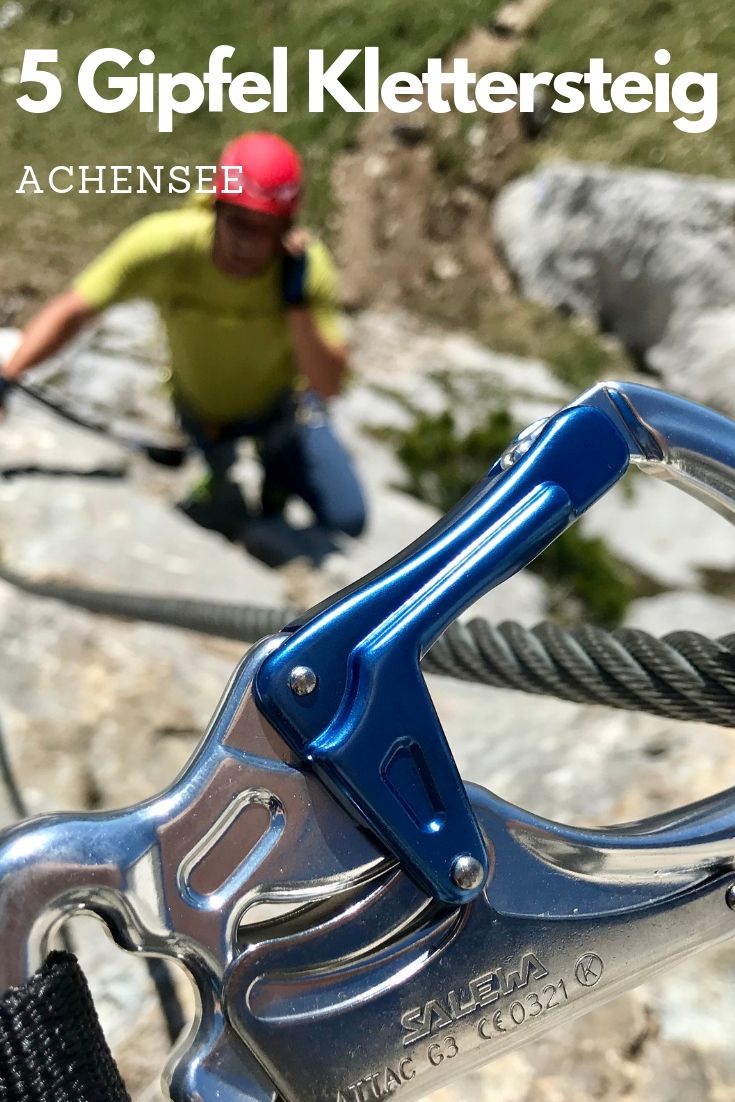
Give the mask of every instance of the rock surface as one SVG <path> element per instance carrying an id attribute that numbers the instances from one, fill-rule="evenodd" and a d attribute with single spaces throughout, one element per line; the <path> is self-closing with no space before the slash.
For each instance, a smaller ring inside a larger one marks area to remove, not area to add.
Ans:
<path id="1" fill-rule="evenodd" d="M 615 333 L 672 390 L 735 415 L 735 392 L 731 384 L 735 336 L 735 183 L 679 177 L 663 172 L 619 171 L 604 166 L 575 164 L 546 166 L 508 186 L 497 201 L 494 229 L 525 295 L 546 304 L 590 317 L 601 329 Z"/>
<path id="2" fill-rule="evenodd" d="M 586 535 L 602 537 L 616 556 L 659 585 L 671 589 L 694 588 L 702 584 L 706 571 L 731 572 L 735 563 L 735 543 L 732 525 L 723 517 L 676 487 L 658 479 L 632 472 L 583 518 L 582 525 Z"/>
<path id="3" fill-rule="evenodd" d="M 162 470 L 130 455 L 111 442 L 63 423 L 21 395 L 13 396 L 23 418 L 9 417 L 3 427 L 4 467 L 21 468 L 34 464 L 55 470 L 53 495 L 43 476 L 0 480 L 0 530 L 7 560 L 23 570 L 99 585 L 133 586 L 141 590 L 248 600 L 254 594 L 258 603 L 306 607 L 365 574 L 410 543 L 438 519 L 438 511 L 395 489 L 403 475 L 392 454 L 363 430 L 372 426 L 405 422 L 406 412 L 383 392 L 387 388 L 429 409 L 441 409 L 447 400 L 431 376 L 439 371 L 482 381 L 510 409 L 519 424 L 549 413 L 564 402 L 565 392 L 543 364 L 492 354 L 468 337 L 431 328 L 402 313 L 361 315 L 353 324 L 355 383 L 333 407 L 335 426 L 354 454 L 367 490 L 371 522 L 361 541 L 339 540 L 315 572 L 297 562 L 278 574 L 220 540 L 193 527 L 169 508 L 192 482 L 196 459 L 183 471 Z M 149 439 L 170 429 L 170 414 L 160 386 L 157 331 L 153 316 L 142 303 L 111 309 L 92 338 L 35 376 L 76 409 L 109 421 L 122 392 L 128 409 L 138 410 Z M 532 622 L 543 615 L 545 594 L 534 577 L 515 578 L 474 608 Z M 236 473 L 254 497 L 260 476 L 250 448 L 244 446 Z M 79 479 L 79 472 L 99 470 L 125 471 L 128 478 Z M 14 346 L 17 331 L 0 329 L 0 360 Z M 206 557 L 214 539 L 223 568 L 209 571 Z M 290 516 L 295 524 L 308 524 L 307 512 L 296 504 Z M 130 348 L 123 343 L 126 329 L 135 335 Z M 106 399 L 103 381 L 111 379 Z"/>
<path id="4" fill-rule="evenodd" d="M 358 426 L 402 416 L 399 408 L 374 387 L 386 383 L 428 403 L 442 400 L 427 378 L 429 367 L 475 371 L 505 396 L 520 421 L 550 412 L 566 397 L 541 365 L 490 355 L 464 337 L 433 331 L 399 315 L 361 315 L 354 324 L 359 380 L 334 412 L 353 448 L 372 498 L 373 522 L 364 541 L 346 542 L 315 571 L 303 563 L 270 572 L 226 541 L 189 525 L 170 508 L 194 472 L 162 472 L 130 458 L 114 445 L 57 421 L 18 397 L 0 431 L 3 468 L 33 465 L 47 469 L 0 479 L 0 538 L 5 557 L 22 571 L 112 586 L 277 603 L 316 599 L 382 561 L 434 522 L 435 512 L 391 487 L 400 477 L 393 457 Z M 145 624 L 121 623 L 16 592 L 3 584 L 0 589 L 0 713 L 23 794 L 34 812 L 65 808 L 118 806 L 150 796 L 168 783 L 191 753 L 243 648 L 239 645 Z M 429 687 L 464 776 L 553 819 L 591 825 L 631 820 L 688 802 L 735 783 L 735 735 L 731 731 L 502 692 L 434 677 Z M 652 1102 L 735 1102 L 732 1033 L 735 1022 L 735 950 L 726 946 L 671 970 L 660 979 L 437 1093 L 433 1102 Z M 136 1102 L 160 1102 L 156 1076 L 164 1060 L 165 1037 L 153 990 L 145 971 L 80 924 L 73 933 L 103 1011 L 103 1021 Z M 485 600 L 486 615 L 532 623 L 543 616 L 545 593 L 538 579 L 523 575 Z M 668 582 L 696 591 L 699 563 L 726 560 L 700 556 L 712 537 L 701 529 Z M 655 502 L 637 493 L 614 502 L 607 526 L 629 524 L 631 537 Z M 127 395 L 155 426 L 165 406 L 155 394 L 147 401 L 151 372 L 138 375 L 144 393 Z M 122 465 L 126 477 L 79 476 L 81 471 Z M 257 473 L 246 448 L 240 468 L 245 480 L 254 483 Z M 104 349 L 104 333 L 88 354 L 121 362 Z M 704 611 L 687 604 L 681 607 L 689 627 Z M 654 614 L 642 603 L 631 613 L 640 621 Z M 670 552 L 660 547 L 651 554 L 655 563 Z M 670 509 L 670 532 L 682 514 Z"/>
<path id="5" fill-rule="evenodd" d="M 688 590 L 682 590 L 661 594 L 655 597 L 634 601 L 627 610 L 625 621 L 627 626 L 639 628 L 656 635 L 663 635 L 674 630 L 687 629 L 694 625 L 694 630 L 714 638 L 735 634 L 735 601 L 720 596 Z"/>

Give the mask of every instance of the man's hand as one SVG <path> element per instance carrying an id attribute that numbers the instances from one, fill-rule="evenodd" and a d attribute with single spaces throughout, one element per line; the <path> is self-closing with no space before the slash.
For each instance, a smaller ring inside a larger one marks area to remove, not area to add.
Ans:
<path id="1" fill-rule="evenodd" d="M 56 297 L 31 319 L 23 333 L 19 345 L 0 368 L 0 410 L 3 405 L 9 391 L 25 372 L 56 352 L 96 316 L 96 312 L 76 290 L 70 290 Z"/>
<path id="2" fill-rule="evenodd" d="M 308 257 L 307 248 L 309 241 L 309 235 L 305 230 L 297 228 L 289 231 L 284 238 L 283 243 L 284 247 L 282 275 L 282 297 L 286 306 L 293 309 L 304 308 L 307 304 L 307 289 Z"/>

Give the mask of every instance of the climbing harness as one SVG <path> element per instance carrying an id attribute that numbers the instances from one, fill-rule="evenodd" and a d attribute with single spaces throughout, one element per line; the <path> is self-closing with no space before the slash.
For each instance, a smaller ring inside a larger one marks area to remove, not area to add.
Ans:
<path id="1" fill-rule="evenodd" d="M 395 559 L 255 645 L 241 662 L 189 766 L 163 795 L 121 812 L 53 815 L 18 825 L 0 837 L 0 989 L 12 989 L 0 1009 L 0 1024 L 47 986 L 55 968 L 78 994 L 72 962 L 48 956 L 49 941 L 64 919 L 83 910 L 98 914 L 121 947 L 185 963 L 198 988 L 199 1010 L 190 1034 L 172 1055 L 164 1079 L 173 1102 L 351 1102 L 359 1098 L 417 1100 L 461 1074 L 600 1004 L 682 957 L 731 936 L 735 903 L 735 794 L 731 791 L 633 825 L 582 830 L 546 820 L 461 780 L 421 674 L 420 659 L 473 600 L 523 567 L 621 478 L 630 463 L 680 486 L 730 517 L 735 513 L 735 422 L 701 407 L 639 384 L 599 384 L 552 417 L 521 434 L 481 482 L 449 514 Z M 76 1098 L 106 1102 L 121 1096 L 112 1071 L 106 1088 L 77 1089 Z M 7 1050 L 0 1032 L 0 1085 Z M 288 910 L 269 920 L 265 904 Z"/>

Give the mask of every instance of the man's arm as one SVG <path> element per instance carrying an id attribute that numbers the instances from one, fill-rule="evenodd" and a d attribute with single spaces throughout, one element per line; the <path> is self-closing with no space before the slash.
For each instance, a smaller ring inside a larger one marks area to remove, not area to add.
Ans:
<path id="1" fill-rule="evenodd" d="M 172 231 L 170 212 L 150 215 L 131 226 L 121 234 L 78 276 L 70 290 L 54 299 L 34 317 L 24 332 L 21 344 L 0 371 L 0 403 L 7 383 L 16 381 L 24 372 L 60 349 L 101 312 L 111 305 L 134 297 L 151 298 L 170 249 Z"/>
<path id="2" fill-rule="evenodd" d="M 14 382 L 27 370 L 58 351 L 98 314 L 76 290 L 70 290 L 56 297 L 34 316 L 24 331 L 20 345 L 0 370 L 3 379 L 10 383 Z"/>
<path id="3" fill-rule="evenodd" d="M 26 371 L 58 351 L 92 320 L 111 305 L 134 298 L 148 298 L 155 301 L 157 288 L 165 277 L 167 263 L 176 234 L 176 212 L 165 212 L 147 216 L 126 229 L 79 275 L 70 289 L 54 299 L 34 317 L 24 331 L 20 345 L 4 365 L 0 365 L 0 411 L 10 386 Z"/>
<path id="4" fill-rule="evenodd" d="M 314 316 L 308 307 L 288 309 L 287 314 L 297 368 L 308 380 L 312 387 L 324 397 L 329 398 L 340 393 L 348 362 L 348 351 L 345 345 L 339 346 L 331 344 L 319 331 Z"/>
<path id="5" fill-rule="evenodd" d="M 303 229 L 292 229 L 284 241 L 285 251 L 283 294 L 297 369 L 318 393 L 327 398 L 340 394 L 348 365 L 348 348 L 341 338 L 333 273 L 328 259 L 322 254 L 321 269 L 315 273 L 309 271 L 309 235 Z"/>

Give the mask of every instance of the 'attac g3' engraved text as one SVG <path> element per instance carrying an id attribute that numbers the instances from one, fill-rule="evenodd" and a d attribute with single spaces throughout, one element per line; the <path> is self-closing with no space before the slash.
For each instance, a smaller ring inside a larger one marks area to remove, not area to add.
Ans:
<path id="1" fill-rule="evenodd" d="M 402 1085 L 415 1077 L 416 1073 L 411 1056 L 398 1061 L 394 1067 L 388 1066 L 380 1073 L 367 1076 L 353 1084 L 337 1092 L 336 1102 L 370 1102 L 390 1098 Z"/>

